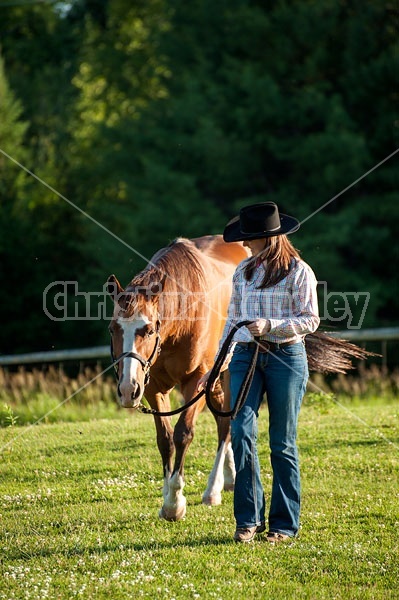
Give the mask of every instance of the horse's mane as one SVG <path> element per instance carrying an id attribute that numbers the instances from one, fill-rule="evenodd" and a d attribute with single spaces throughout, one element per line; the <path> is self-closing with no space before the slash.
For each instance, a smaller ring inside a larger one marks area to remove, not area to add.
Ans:
<path id="1" fill-rule="evenodd" d="M 158 251 L 152 258 L 146 268 L 136 275 L 126 288 L 121 300 L 121 304 L 125 311 L 125 316 L 128 318 L 144 309 L 147 303 L 152 300 L 157 302 L 162 323 L 173 324 L 173 336 L 180 336 L 189 333 L 193 322 L 205 316 L 207 311 L 206 302 L 206 279 L 203 265 L 200 259 L 201 252 L 190 240 L 183 238 L 178 238 L 165 247 Z"/>

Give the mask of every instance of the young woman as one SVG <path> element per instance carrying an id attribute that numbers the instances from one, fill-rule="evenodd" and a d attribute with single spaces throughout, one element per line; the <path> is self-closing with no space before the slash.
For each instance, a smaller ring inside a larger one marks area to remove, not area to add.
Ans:
<path id="1" fill-rule="evenodd" d="M 238 542 L 250 542 L 256 534 L 265 531 L 265 498 L 261 481 L 257 447 L 257 423 L 260 405 L 266 393 L 269 419 L 269 439 L 273 477 L 271 497 L 269 502 L 267 540 L 276 543 L 296 536 L 299 528 L 300 502 L 300 474 L 296 441 L 298 417 L 308 378 L 308 370 L 304 336 L 317 330 L 319 322 L 315 275 L 286 236 L 299 228 L 299 223 L 295 218 L 280 213 L 275 203 L 268 202 L 245 207 L 224 229 L 225 242 L 241 241 L 250 249 L 252 256 L 239 264 L 233 277 L 233 290 L 227 319 L 220 345 L 222 345 L 233 325 L 243 320 L 250 320 L 251 324 L 238 330 L 233 338 L 232 357 L 229 364 L 231 399 L 233 407 L 255 350 L 255 345 L 259 343 L 259 351 L 254 378 L 245 404 L 231 424 L 231 432 L 236 472 L 234 499 L 234 513 L 236 524 L 234 539 Z M 198 389 L 204 386 L 209 376 L 209 372 L 200 379 Z"/>

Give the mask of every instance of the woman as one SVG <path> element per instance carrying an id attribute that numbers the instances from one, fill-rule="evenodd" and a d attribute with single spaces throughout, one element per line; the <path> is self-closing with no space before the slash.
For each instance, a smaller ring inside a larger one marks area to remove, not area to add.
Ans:
<path id="1" fill-rule="evenodd" d="M 259 351 L 254 377 L 246 402 L 230 426 L 236 471 L 234 498 L 234 512 L 236 523 L 234 538 L 237 542 L 250 542 L 256 534 L 265 531 L 265 502 L 257 450 L 257 422 L 261 401 L 266 393 L 269 417 L 269 440 L 273 475 L 272 490 L 269 509 L 267 540 L 273 544 L 295 537 L 299 528 L 300 500 L 300 475 L 296 441 L 299 410 L 309 377 L 304 339 L 306 334 L 314 332 L 319 324 L 316 290 L 317 281 L 311 269 L 300 257 L 286 235 L 299 229 L 299 223 L 295 218 L 280 213 L 275 203 L 267 202 L 245 207 L 225 228 L 223 236 L 226 242 L 243 241 L 253 255 L 239 264 L 233 277 L 233 290 L 227 319 L 220 345 L 222 345 L 233 325 L 243 320 L 251 320 L 250 324 L 238 330 L 233 338 L 232 355 L 229 365 L 231 401 L 233 407 L 257 344 Z M 202 388 L 209 377 L 209 372 L 199 380 L 198 389 Z"/>

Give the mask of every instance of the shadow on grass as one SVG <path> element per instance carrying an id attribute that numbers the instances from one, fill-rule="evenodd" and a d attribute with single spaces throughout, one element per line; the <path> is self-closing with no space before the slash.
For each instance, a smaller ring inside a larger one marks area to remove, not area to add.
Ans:
<path id="1" fill-rule="evenodd" d="M 112 552 L 121 553 L 129 550 L 134 552 L 166 550 L 186 547 L 190 548 L 212 546 L 216 546 L 237 545 L 231 537 L 204 536 L 204 538 L 194 540 L 190 539 L 184 540 L 176 538 L 169 542 L 128 543 L 124 543 L 122 552 L 119 541 L 112 544 L 105 544 L 100 547 L 90 546 L 79 546 L 68 548 L 61 550 L 59 548 L 49 549 L 43 548 L 30 552 L 15 548 L 7 554 L 4 560 L 14 561 L 15 560 L 30 560 L 40 558 L 53 557 L 53 556 L 69 558 L 77 556 L 100 556 Z"/>
<path id="2" fill-rule="evenodd" d="M 318 451 L 332 449 L 330 448 L 344 447 L 353 449 L 357 447 L 360 448 L 374 447 L 378 445 L 387 445 L 387 443 L 392 444 L 399 445 L 399 439 L 393 438 L 387 438 L 380 436 L 373 439 L 364 439 L 358 440 L 338 438 L 327 442 L 326 441 L 318 440 L 317 445 Z M 306 452 L 313 453 L 315 447 L 314 440 L 308 443 L 301 441 L 300 444 L 300 448 L 301 452 Z"/>

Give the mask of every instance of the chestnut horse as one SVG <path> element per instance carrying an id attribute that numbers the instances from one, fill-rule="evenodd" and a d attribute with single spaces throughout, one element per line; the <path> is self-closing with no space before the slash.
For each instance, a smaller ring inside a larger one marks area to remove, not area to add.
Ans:
<path id="1" fill-rule="evenodd" d="M 220 234 L 191 240 L 179 238 L 153 256 L 146 268 L 134 277 L 124 290 L 113 274 L 108 280 L 108 290 L 114 301 L 114 311 L 110 329 L 114 356 L 118 358 L 117 367 L 119 401 L 122 407 L 136 408 L 140 405 L 143 395 L 153 409 L 163 412 L 170 410 L 169 394 L 178 384 L 186 404 L 195 396 L 198 379 L 213 365 L 224 324 L 231 292 L 232 278 L 236 265 L 249 255 L 240 243 L 224 243 Z M 182 412 L 174 428 L 169 417 L 154 416 L 158 448 L 162 458 L 164 482 L 163 489 L 163 504 L 159 516 L 171 521 L 182 519 L 186 512 L 186 500 L 183 493 L 185 456 L 194 436 L 195 422 L 205 403 L 203 395 L 200 400 Z M 221 504 L 221 491 L 234 489 L 235 470 L 229 435 L 229 419 L 217 417 L 218 443 L 216 457 L 202 500 L 207 505 Z M 229 398 L 225 401 L 222 387 L 219 381 L 212 394 L 212 403 L 221 410 L 228 406 Z"/>

